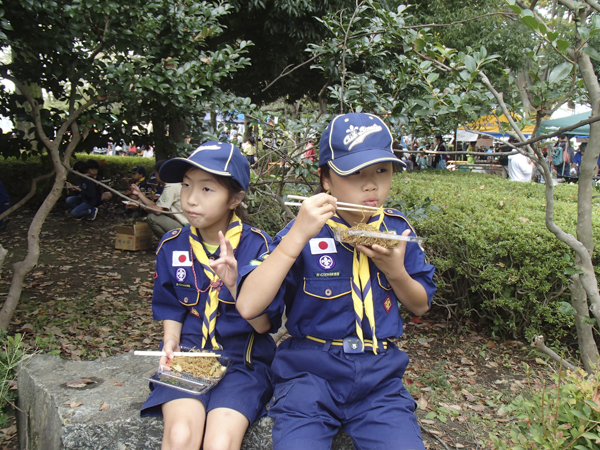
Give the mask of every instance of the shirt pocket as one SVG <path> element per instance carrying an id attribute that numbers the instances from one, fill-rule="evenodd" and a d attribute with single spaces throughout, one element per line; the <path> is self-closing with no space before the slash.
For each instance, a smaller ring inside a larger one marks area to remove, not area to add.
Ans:
<path id="1" fill-rule="evenodd" d="M 386 291 L 388 291 L 392 290 L 392 288 L 390 284 L 387 280 L 384 274 L 380 272 L 377 272 L 377 278 L 379 286 Z"/>
<path id="2" fill-rule="evenodd" d="M 197 289 L 193 288 L 175 287 L 175 291 L 177 296 L 178 301 L 184 306 L 188 307 L 189 306 L 194 306 L 198 304 L 200 297 L 200 293 Z"/>
<path id="3" fill-rule="evenodd" d="M 307 335 L 314 335 L 322 338 L 337 339 L 345 337 L 354 325 L 354 309 L 352 299 L 351 277 L 332 277 L 330 278 L 305 278 L 303 286 L 303 297 L 301 305 L 301 315 L 300 319 L 301 325 Z"/>

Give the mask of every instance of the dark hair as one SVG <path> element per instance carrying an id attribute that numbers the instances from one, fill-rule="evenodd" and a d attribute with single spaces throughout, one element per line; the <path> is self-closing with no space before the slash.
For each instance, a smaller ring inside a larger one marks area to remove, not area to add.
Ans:
<path id="1" fill-rule="evenodd" d="M 161 167 L 167 160 L 159 160 L 157 161 L 156 162 L 154 168 L 157 173 Z"/>
<path id="2" fill-rule="evenodd" d="M 226 188 L 228 192 L 230 199 L 241 192 L 243 192 L 241 185 L 231 177 L 222 176 L 213 174 L 217 182 Z M 242 222 L 249 223 L 250 221 L 244 209 L 241 204 L 235 208 L 235 212 Z M 186 172 L 187 174 L 191 169 L 201 170 L 194 167 L 190 167 Z"/>
<path id="3" fill-rule="evenodd" d="M 99 164 L 96 160 L 92 159 L 90 159 L 86 161 L 87 168 L 90 169 L 99 169 L 100 165 Z"/>
<path id="4" fill-rule="evenodd" d="M 88 169 L 88 165 L 86 162 L 82 161 L 76 161 L 73 166 L 73 170 L 77 171 L 77 172 L 85 174 L 86 173 Z"/>
<path id="5" fill-rule="evenodd" d="M 435 138 L 440 140 L 440 141 L 444 142 L 442 135 L 436 135 Z"/>

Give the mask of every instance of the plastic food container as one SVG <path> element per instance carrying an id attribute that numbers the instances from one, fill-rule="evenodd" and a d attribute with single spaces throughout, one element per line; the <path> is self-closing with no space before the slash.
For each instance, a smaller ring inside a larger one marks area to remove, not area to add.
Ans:
<path id="1" fill-rule="evenodd" d="M 196 395 L 199 395 L 211 389 L 218 384 L 221 379 L 225 376 L 232 362 L 230 358 L 221 356 L 216 358 L 225 368 L 218 377 L 210 377 L 202 378 L 194 376 L 187 372 L 180 372 L 173 370 L 166 370 L 160 364 L 157 370 L 153 370 L 145 374 L 144 378 L 152 383 L 169 387 Z"/>
<path id="2" fill-rule="evenodd" d="M 337 227 L 333 229 L 335 239 L 339 242 L 354 244 L 359 244 L 367 246 L 371 246 L 377 244 L 387 248 L 395 248 L 399 246 L 400 241 L 415 242 L 420 243 L 426 240 L 426 238 L 410 236 L 397 235 L 394 231 L 385 233 L 386 232 L 380 232 L 364 230 L 360 230 L 346 229 Z"/>

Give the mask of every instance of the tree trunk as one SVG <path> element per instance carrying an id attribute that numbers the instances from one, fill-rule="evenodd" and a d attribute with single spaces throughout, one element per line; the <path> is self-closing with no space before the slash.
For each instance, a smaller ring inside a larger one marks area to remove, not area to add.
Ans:
<path id="1" fill-rule="evenodd" d="M 163 119 L 158 117 L 152 117 L 152 121 L 154 134 L 154 152 L 156 161 L 170 158 L 169 157 L 169 153 L 168 144 L 169 146 L 168 138 L 166 135 L 166 125 Z"/>
<path id="2" fill-rule="evenodd" d="M 22 290 L 23 281 L 27 274 L 37 265 L 39 258 L 39 249 L 40 231 L 48 215 L 60 197 L 66 180 L 67 172 L 63 166 L 57 168 L 57 172 L 54 184 L 50 192 L 36 213 L 30 225 L 28 232 L 28 243 L 27 254 L 24 260 L 18 262 L 13 265 L 13 274 L 8 294 L 5 302 L 0 312 L 0 328 L 7 329 L 11 319 L 18 304 Z"/>
<path id="3" fill-rule="evenodd" d="M 595 343 L 592 326 L 584 320 L 590 317 L 586 293 L 582 286 L 578 275 L 574 275 L 571 287 L 571 302 L 577 313 L 575 317 L 575 322 L 578 339 L 578 345 L 585 370 L 590 373 L 594 370 L 598 363 L 599 355 L 598 349 Z"/>

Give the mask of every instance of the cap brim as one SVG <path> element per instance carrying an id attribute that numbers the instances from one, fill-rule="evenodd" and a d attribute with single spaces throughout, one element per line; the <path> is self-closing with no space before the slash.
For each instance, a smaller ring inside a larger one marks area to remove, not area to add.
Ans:
<path id="1" fill-rule="evenodd" d="M 331 169 L 338 175 L 344 177 L 351 175 L 371 165 L 386 162 L 396 163 L 406 167 L 405 163 L 387 150 L 369 150 L 367 151 L 357 152 L 345 155 L 345 156 L 328 161 L 327 163 Z M 368 161 L 365 160 L 368 153 Z"/>
<path id="2" fill-rule="evenodd" d="M 191 167 L 197 168 L 213 174 L 228 177 L 232 177 L 229 173 L 221 170 L 218 168 L 205 163 L 204 164 L 200 164 L 185 158 L 174 158 L 163 163 L 159 170 L 159 175 L 161 180 L 167 183 L 181 183 L 185 174 Z"/>

